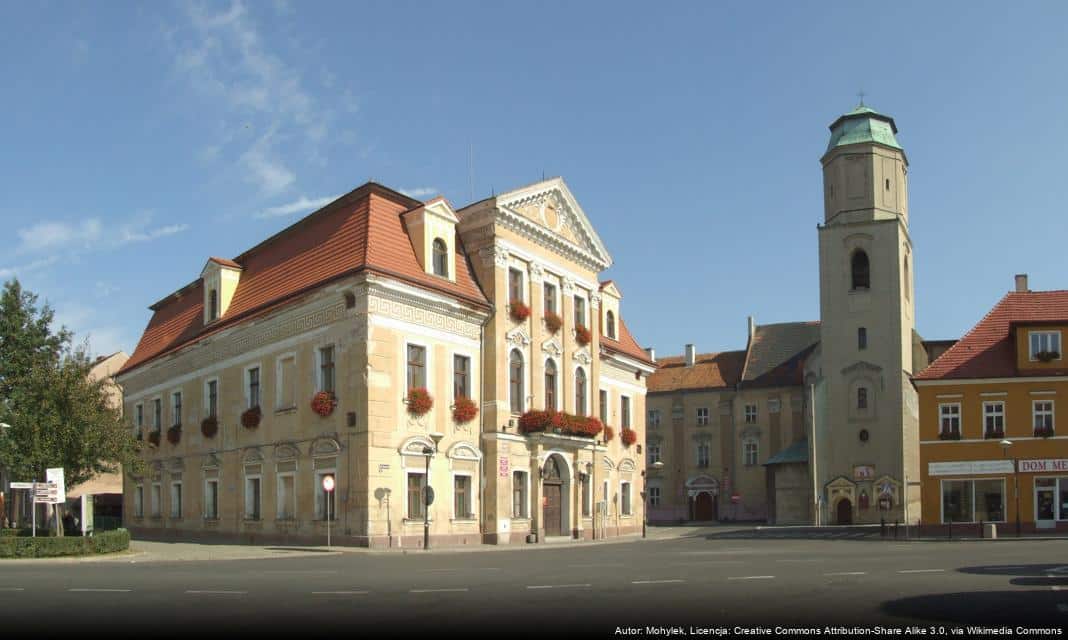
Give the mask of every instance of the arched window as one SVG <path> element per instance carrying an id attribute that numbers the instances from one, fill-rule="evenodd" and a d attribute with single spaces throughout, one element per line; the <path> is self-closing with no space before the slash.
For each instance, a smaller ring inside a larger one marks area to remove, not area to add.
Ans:
<path id="1" fill-rule="evenodd" d="M 857 391 L 857 409 L 867 409 L 868 405 L 868 393 L 867 388 L 863 387 L 859 387 Z"/>
<path id="2" fill-rule="evenodd" d="M 449 277 L 448 268 L 448 262 L 447 245 L 442 239 L 438 238 L 433 241 L 433 266 L 434 274 L 440 276 L 445 277 Z"/>
<path id="3" fill-rule="evenodd" d="M 214 320 L 218 318 L 218 293 L 216 289 L 211 289 L 209 295 L 209 302 L 210 306 L 209 313 L 209 321 Z"/>
<path id="4" fill-rule="evenodd" d="M 851 261 L 852 285 L 852 289 L 870 289 L 870 268 L 868 255 L 862 250 L 857 250 L 853 255 Z"/>
<path id="5" fill-rule="evenodd" d="M 616 336 L 615 329 L 615 317 L 612 311 L 608 311 L 606 315 L 606 336 L 614 340 Z"/>
<path id="6" fill-rule="evenodd" d="M 577 415 L 583 416 L 587 415 L 586 398 L 587 393 L 586 388 L 587 384 L 586 375 L 583 369 L 580 368 L 576 370 L 575 383 L 575 411 Z"/>
<path id="7" fill-rule="evenodd" d="M 554 361 L 550 359 L 545 362 L 545 409 L 549 411 L 555 411 L 557 408 L 556 395 L 557 377 L 557 369 Z"/>
<path id="8" fill-rule="evenodd" d="M 509 370 L 510 395 L 511 411 L 514 413 L 522 413 L 524 407 L 523 358 L 521 354 L 518 350 L 512 350 L 510 357 Z"/>

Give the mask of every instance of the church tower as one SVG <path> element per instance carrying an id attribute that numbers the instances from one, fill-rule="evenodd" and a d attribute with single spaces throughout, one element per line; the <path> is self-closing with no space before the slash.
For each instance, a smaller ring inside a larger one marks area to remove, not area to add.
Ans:
<path id="1" fill-rule="evenodd" d="M 821 160 L 823 168 L 825 219 L 818 228 L 821 321 L 816 393 L 816 434 L 813 441 L 816 487 L 820 495 L 822 524 L 915 520 L 919 514 L 919 495 L 908 496 L 908 484 L 919 482 L 917 401 L 909 379 L 913 372 L 914 300 L 912 281 L 912 247 L 908 229 L 907 158 L 895 135 L 898 131 L 893 119 L 862 104 L 830 125 L 830 143 Z"/>

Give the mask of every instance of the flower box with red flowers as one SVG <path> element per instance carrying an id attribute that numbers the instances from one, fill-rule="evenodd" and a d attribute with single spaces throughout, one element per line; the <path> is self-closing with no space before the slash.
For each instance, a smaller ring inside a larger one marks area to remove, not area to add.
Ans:
<path id="1" fill-rule="evenodd" d="M 212 438 L 218 433 L 218 420 L 216 416 L 212 415 L 212 416 L 205 417 L 201 423 L 201 431 L 205 438 Z"/>
<path id="2" fill-rule="evenodd" d="M 563 324 L 563 320 L 559 315 L 552 311 L 546 310 L 543 317 L 546 328 L 550 333 L 555 334 L 560 330 Z"/>
<path id="3" fill-rule="evenodd" d="M 531 315 L 531 311 L 529 307 L 522 302 L 518 301 L 509 302 L 508 308 L 510 317 L 517 322 L 523 322 Z"/>
<path id="4" fill-rule="evenodd" d="M 941 431 L 939 434 L 939 439 L 944 440 L 961 440 L 961 435 L 959 431 Z"/>
<path id="5" fill-rule="evenodd" d="M 161 435 L 159 430 L 152 430 L 148 435 L 148 440 L 151 445 L 156 446 L 160 445 Z"/>
<path id="6" fill-rule="evenodd" d="M 614 439 L 615 432 L 612 426 L 604 425 L 604 442 L 609 442 Z"/>
<path id="7" fill-rule="evenodd" d="M 337 403 L 333 393 L 322 391 L 315 394 L 311 402 L 311 407 L 314 412 L 323 417 L 329 416 L 333 411 Z"/>
<path id="8" fill-rule="evenodd" d="M 577 416 L 563 412 L 532 410 L 523 414 L 519 419 L 519 431 L 524 434 L 546 432 L 579 437 L 594 438 L 601 432 L 603 425 L 595 417 Z"/>
<path id="9" fill-rule="evenodd" d="M 1052 436 L 1054 432 L 1052 427 L 1044 426 L 1039 426 L 1034 428 L 1034 436 L 1037 437 L 1048 438 Z"/>
<path id="10" fill-rule="evenodd" d="M 986 430 L 984 433 L 984 439 L 999 439 L 1004 438 L 1004 429 L 994 429 L 990 430 Z"/>
<path id="11" fill-rule="evenodd" d="M 472 400 L 463 396 L 456 398 L 452 411 L 454 421 L 458 424 L 465 424 L 473 420 L 478 415 L 478 407 Z"/>
<path id="12" fill-rule="evenodd" d="M 254 429 L 258 427 L 262 418 L 262 410 L 258 405 L 245 410 L 241 415 L 241 424 L 247 429 Z"/>
<path id="13" fill-rule="evenodd" d="M 589 329 L 582 325 L 576 326 L 575 332 L 576 342 L 581 346 L 587 346 L 592 340 L 592 335 Z"/>
<path id="14" fill-rule="evenodd" d="M 407 400 L 408 413 L 415 416 L 422 416 L 429 412 L 433 406 L 433 398 L 425 388 L 412 388 L 408 390 Z"/>
<path id="15" fill-rule="evenodd" d="M 173 445 L 177 445 L 181 438 L 181 426 L 171 426 L 167 431 L 167 438 L 169 442 Z"/>
<path id="16" fill-rule="evenodd" d="M 621 441 L 625 446 L 629 446 L 634 444 L 637 440 L 637 435 L 636 431 L 627 428 L 623 428 L 621 432 Z"/>

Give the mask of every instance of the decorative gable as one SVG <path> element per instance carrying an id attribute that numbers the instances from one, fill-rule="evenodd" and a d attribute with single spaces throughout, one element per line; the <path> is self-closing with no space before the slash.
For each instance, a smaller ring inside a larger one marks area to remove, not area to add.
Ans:
<path id="1" fill-rule="evenodd" d="M 219 319 L 225 315 L 236 292 L 242 271 L 242 267 L 235 262 L 220 258 L 212 257 L 207 262 L 201 272 L 201 278 L 203 282 L 203 321 L 205 325 Z"/>
<path id="2" fill-rule="evenodd" d="M 444 278 L 455 283 L 456 275 L 457 236 L 455 227 L 459 222 L 454 210 L 443 197 L 439 197 L 403 214 L 403 219 L 418 260 L 425 273 Z"/>

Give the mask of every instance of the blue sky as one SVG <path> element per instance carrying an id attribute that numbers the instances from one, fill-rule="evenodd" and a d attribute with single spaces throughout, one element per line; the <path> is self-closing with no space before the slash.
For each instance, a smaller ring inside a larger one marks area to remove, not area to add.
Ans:
<path id="1" fill-rule="evenodd" d="M 197 277 L 208 255 L 233 257 L 324 202 L 371 179 L 425 198 L 441 193 L 459 206 L 471 201 L 467 151 L 473 150 L 475 200 L 555 174 L 565 177 L 616 260 L 610 272 L 624 293 L 623 315 L 641 343 L 670 355 L 692 341 L 702 351 L 744 348 L 747 314 L 764 323 L 818 318 L 817 224 L 822 218 L 820 158 L 832 120 L 855 105 L 862 89 L 870 106 L 895 117 L 909 160 L 918 329 L 925 338 L 960 337 L 1026 272 L 1034 289 L 1068 288 L 1063 168 L 1068 165 L 1067 3 L 705 2 L 422 2 L 328 3 L 264 1 L 209 3 L 8 3 L 0 8 L 0 185 L 0 215 L 7 240 L 0 256 L 0 278 L 16 277 L 56 307 L 58 318 L 100 353 L 133 348 L 149 316 L 148 305 Z"/>

